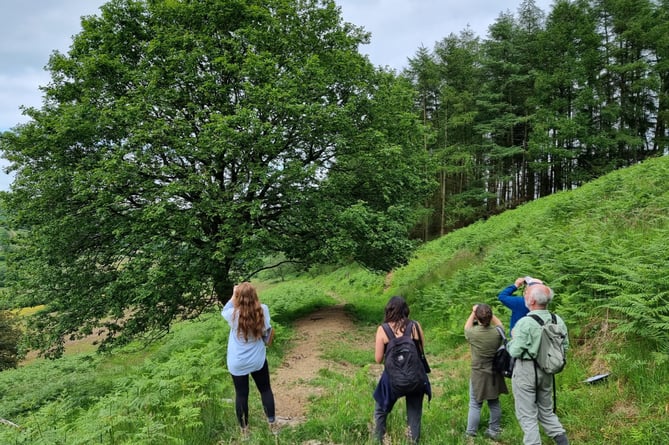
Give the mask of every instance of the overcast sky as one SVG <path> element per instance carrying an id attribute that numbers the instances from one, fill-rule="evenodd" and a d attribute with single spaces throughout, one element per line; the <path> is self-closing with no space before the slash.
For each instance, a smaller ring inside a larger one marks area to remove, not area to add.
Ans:
<path id="1" fill-rule="evenodd" d="M 104 0 L 5 0 L 0 11 L 0 131 L 5 131 L 27 120 L 21 113 L 20 106 L 41 106 L 42 96 L 39 87 L 48 84 L 50 76 L 44 69 L 50 54 L 55 50 L 67 52 L 73 37 L 81 31 L 80 18 L 85 15 L 97 14 Z M 516 13 L 521 0 L 335 0 L 341 8 L 344 20 L 363 27 L 372 34 L 370 44 L 361 48 L 361 52 L 367 54 L 374 65 L 387 66 L 399 70 L 405 67 L 409 57 L 413 57 L 418 49 L 423 46 L 431 50 L 436 42 L 453 33 L 457 34 L 469 26 L 478 36 L 485 37 L 489 26 L 504 11 Z M 535 4 L 545 12 L 549 11 L 553 0 L 535 0 Z M 4 172 L 0 172 L 0 190 L 7 190 L 10 179 Z"/>

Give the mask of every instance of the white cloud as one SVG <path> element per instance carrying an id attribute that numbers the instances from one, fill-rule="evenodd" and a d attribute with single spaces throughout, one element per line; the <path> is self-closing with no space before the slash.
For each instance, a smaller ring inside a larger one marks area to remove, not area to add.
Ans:
<path id="1" fill-rule="evenodd" d="M 10 75 L 0 74 L 0 103 L 4 104 L 0 109 L 0 122 L 6 123 L 7 126 L 13 126 L 17 124 L 26 122 L 28 118 L 21 115 L 20 106 L 31 107 L 40 107 L 42 95 L 39 87 L 45 85 L 49 82 L 49 78 L 47 74 L 43 72 L 39 72 L 28 68 L 26 71 L 17 75 Z"/>

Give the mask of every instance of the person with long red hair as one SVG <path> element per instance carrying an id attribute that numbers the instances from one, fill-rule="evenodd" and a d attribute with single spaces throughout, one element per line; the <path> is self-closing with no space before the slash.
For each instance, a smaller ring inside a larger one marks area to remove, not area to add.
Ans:
<path id="1" fill-rule="evenodd" d="M 256 289 L 251 283 L 244 282 L 234 287 L 232 298 L 225 305 L 221 313 L 230 326 L 230 330 L 227 348 L 227 366 L 232 378 L 236 394 L 235 404 L 236 416 L 243 433 L 247 434 L 248 420 L 249 374 L 252 377 L 260 394 L 263 407 L 271 429 L 275 423 L 275 405 L 274 396 L 271 388 L 269 368 L 266 356 L 266 346 L 270 345 L 275 335 L 270 323 L 270 316 L 268 307 L 260 302 Z"/>

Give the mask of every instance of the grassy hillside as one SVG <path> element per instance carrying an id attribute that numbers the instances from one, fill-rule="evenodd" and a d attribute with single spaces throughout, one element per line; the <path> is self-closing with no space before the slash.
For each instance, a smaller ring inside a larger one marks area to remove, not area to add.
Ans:
<path id="1" fill-rule="evenodd" d="M 290 322 L 317 307 L 334 303 L 333 296 L 346 301 L 357 322 L 356 331 L 346 334 L 369 339 L 369 351 L 351 351 L 346 339 L 333 339 L 326 357 L 350 363 L 355 371 L 344 375 L 325 368 L 313 382 L 314 394 L 305 424 L 283 430 L 275 438 L 266 430 L 253 430 L 246 443 L 313 443 L 360 444 L 368 441 L 373 409 L 373 335 L 389 295 L 405 294 L 412 308 L 412 317 L 421 321 L 425 329 L 428 355 L 433 368 L 431 378 L 435 395 L 423 416 L 423 444 L 462 444 L 467 415 L 469 354 L 461 329 L 473 303 L 489 302 L 506 323 L 509 314 L 495 302 L 497 293 L 521 274 L 543 278 L 556 292 L 554 308 L 568 322 L 572 344 L 567 369 L 557 377 L 559 414 L 574 444 L 669 444 L 669 320 L 669 157 L 615 172 L 575 191 L 550 196 L 458 231 L 424 246 L 409 265 L 383 277 L 352 266 L 335 270 L 314 270 L 308 275 L 288 277 L 283 281 L 266 274 L 259 283 L 262 299 L 269 304 L 277 330 L 277 345 L 269 351 L 270 369 L 277 369 L 295 333 Z M 240 439 L 234 418 L 233 391 L 224 363 L 227 330 L 215 310 L 199 321 L 179 324 L 169 336 L 147 348 L 137 345 L 109 356 L 73 355 L 56 362 L 37 361 L 19 369 L 0 373 L 0 416 L 22 426 L 22 430 L 0 424 L 0 444 L 200 444 L 237 443 Z M 522 434 L 513 415 L 512 395 L 502 397 L 504 431 L 500 444 L 520 444 Z M 400 402 L 388 421 L 393 443 L 403 443 L 404 411 Z M 251 394 L 252 423 L 263 417 L 256 392 Z M 595 386 L 583 382 L 587 377 L 605 372 L 612 373 L 608 380 Z M 476 444 L 492 443 L 479 437 Z"/>

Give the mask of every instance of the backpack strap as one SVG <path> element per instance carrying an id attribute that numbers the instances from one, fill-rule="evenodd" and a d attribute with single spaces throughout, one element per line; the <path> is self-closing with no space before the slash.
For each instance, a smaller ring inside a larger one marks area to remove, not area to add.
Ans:
<path id="1" fill-rule="evenodd" d="M 418 340 L 414 339 L 414 341 L 420 353 L 420 354 L 424 356 L 423 342 L 424 342 L 422 334 L 420 329 L 416 326 L 416 331 L 418 336 Z M 417 325 L 411 320 L 410 320 L 408 326 L 407 324 L 407 329 L 405 329 L 405 336 L 407 331 L 412 332 L 414 325 Z"/>
<path id="2" fill-rule="evenodd" d="M 544 326 L 544 322 L 542 318 L 535 314 L 527 314 L 526 316 L 531 318 L 535 320 L 540 326 Z M 528 350 L 524 348 L 523 350 L 525 355 L 526 353 L 528 357 L 534 361 L 535 359 L 536 358 L 532 357 Z M 536 367 L 536 363 L 535 361 L 535 365 Z"/>
<path id="3" fill-rule="evenodd" d="M 414 322 L 411 320 L 407 320 L 407 323 L 406 323 L 403 335 L 404 336 L 412 337 L 412 333 Z"/>
<path id="4" fill-rule="evenodd" d="M 536 358 L 531 356 L 527 350 L 526 351 L 530 356 L 533 362 L 535 378 L 535 403 L 538 403 L 538 375 Z M 535 314 L 528 314 L 528 316 L 536 321 L 540 326 L 544 326 L 544 322 L 542 318 Z"/>
<path id="5" fill-rule="evenodd" d="M 554 373 L 552 377 L 553 383 L 553 412 L 556 413 L 557 405 L 557 397 L 556 388 L 555 375 Z M 551 313 L 551 319 L 553 324 L 557 324 L 557 320 L 556 315 L 555 313 Z"/>
<path id="6" fill-rule="evenodd" d="M 384 346 L 384 358 L 386 354 L 386 353 L 388 349 L 388 345 L 393 338 L 395 338 L 394 332 L 392 330 L 389 324 L 387 323 L 382 323 L 382 327 L 385 333 L 388 338 L 388 342 Z"/>
<path id="7" fill-rule="evenodd" d="M 552 377 L 553 395 L 553 411 L 555 414 L 557 407 L 557 398 L 556 389 L 555 376 L 553 373 Z M 535 314 L 527 314 L 532 318 L 542 327 L 545 323 L 542 318 Z M 535 392 L 538 387 L 538 382 L 537 365 L 536 358 L 532 358 L 534 364 L 535 376 Z M 557 324 L 557 319 L 555 313 L 550 312 L 552 324 Z M 538 394 L 536 394 L 535 403 L 538 402 Z"/>
<path id="8" fill-rule="evenodd" d="M 535 320 L 540 326 L 543 326 L 544 324 L 544 320 L 536 314 L 528 314 L 528 316 L 529 316 Z M 551 314 L 554 318 L 554 314 L 551 313 Z"/>
<path id="9" fill-rule="evenodd" d="M 413 330 L 413 326 L 416 326 L 416 331 L 419 339 L 413 339 L 414 343 L 419 351 L 420 360 L 422 361 L 426 374 L 431 373 L 431 369 L 425 355 L 424 348 L 424 341 L 423 336 L 421 330 L 415 322 L 411 321 L 411 326 L 412 324 L 411 330 Z M 429 405 L 429 399 L 428 402 Z"/>
<path id="10" fill-rule="evenodd" d="M 496 329 L 499 333 L 503 340 L 504 345 L 506 346 L 507 342 L 507 339 L 504 332 L 503 328 L 497 325 L 498 326 L 495 326 Z"/>
<path id="11" fill-rule="evenodd" d="M 498 332 L 503 340 L 503 344 L 506 349 L 507 346 L 507 339 L 504 332 L 504 329 L 498 325 L 496 325 L 495 328 Z M 493 371 L 493 386 L 496 386 L 496 379 L 494 376 L 494 363 L 495 362 L 491 363 Z"/>
<path id="12" fill-rule="evenodd" d="M 391 326 L 387 323 L 383 323 L 382 326 L 383 329 L 387 336 L 389 341 L 393 338 L 395 337 L 394 333 L 390 327 Z"/>
<path id="13" fill-rule="evenodd" d="M 381 325 L 388 338 L 389 341 L 396 337 L 395 334 L 389 324 L 390 323 L 384 323 Z M 411 336 L 411 333 L 413 325 L 413 321 L 409 320 L 408 320 L 405 326 L 403 336 Z"/>

